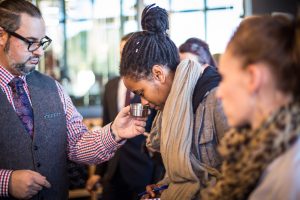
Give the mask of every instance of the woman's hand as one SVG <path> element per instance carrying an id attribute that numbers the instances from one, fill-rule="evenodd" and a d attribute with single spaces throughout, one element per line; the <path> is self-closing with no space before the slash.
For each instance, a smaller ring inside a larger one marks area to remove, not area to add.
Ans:
<path id="1" fill-rule="evenodd" d="M 156 184 L 146 185 L 146 190 L 147 194 L 143 195 L 141 199 L 144 200 L 146 200 L 150 198 L 156 198 L 160 197 L 160 196 L 163 191 L 163 190 L 167 188 L 167 186 L 162 187 L 161 185 Z"/>

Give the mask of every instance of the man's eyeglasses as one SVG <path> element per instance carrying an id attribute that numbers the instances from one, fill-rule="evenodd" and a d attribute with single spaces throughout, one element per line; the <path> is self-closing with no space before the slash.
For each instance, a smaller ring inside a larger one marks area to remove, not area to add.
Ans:
<path id="1" fill-rule="evenodd" d="M 47 36 L 46 36 L 39 41 L 40 42 L 35 42 L 31 41 L 20 35 L 14 32 L 8 31 L 6 29 L 6 32 L 15 37 L 27 43 L 28 45 L 28 51 L 31 52 L 35 51 L 36 50 L 42 46 L 43 50 L 44 50 L 51 44 L 52 40 Z"/>

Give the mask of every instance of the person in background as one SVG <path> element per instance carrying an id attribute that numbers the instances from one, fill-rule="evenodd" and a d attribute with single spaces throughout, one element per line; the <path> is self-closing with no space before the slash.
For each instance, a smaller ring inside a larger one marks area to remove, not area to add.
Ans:
<path id="1" fill-rule="evenodd" d="M 214 60 L 216 64 L 216 66 L 218 66 L 220 61 L 220 56 L 221 58 L 222 53 L 216 53 L 212 55 Z"/>
<path id="2" fill-rule="evenodd" d="M 300 20 L 292 20 L 284 16 L 276 16 L 252 16 L 243 20 L 230 40 L 221 58 L 219 68 L 222 78 L 217 94 L 222 101 L 229 124 L 234 128 L 221 140 L 220 152 L 224 159 L 222 167 L 222 177 L 215 185 L 203 191 L 202 200 L 242 200 L 246 199 L 253 200 L 300 200 L 300 105 L 299 101 L 300 93 Z"/>
<path id="3" fill-rule="evenodd" d="M 221 159 L 217 152 L 216 146 L 228 128 L 221 104 L 215 97 L 215 92 L 219 82 L 220 78 L 219 74 L 214 70 L 207 74 L 204 69 L 199 63 L 192 60 L 183 60 L 180 64 L 178 49 L 166 32 L 169 26 L 168 17 L 166 10 L 152 4 L 144 9 L 142 15 L 142 25 L 143 31 L 137 32 L 127 41 L 123 50 L 120 68 L 120 73 L 126 87 L 141 97 L 143 104 L 147 104 L 151 107 L 159 111 L 155 119 L 150 133 L 148 147 L 160 151 L 162 156 L 164 165 L 166 169 L 166 177 L 159 184 L 148 186 L 147 190 L 152 198 L 156 195 L 152 190 L 162 184 L 169 187 L 161 193 L 161 199 L 180 200 L 185 200 L 194 199 L 199 196 L 199 191 L 205 186 L 213 181 L 220 175 L 217 169 L 221 164 Z"/>
<path id="4" fill-rule="evenodd" d="M 134 138 L 130 139 L 118 150 L 113 158 L 107 162 L 97 165 L 95 174 L 87 181 L 86 187 L 90 192 L 100 180 L 103 187 L 102 200 L 117 200 L 121 199 L 126 200 L 139 200 L 138 193 L 142 192 L 146 186 L 154 181 L 158 181 L 156 177 L 163 177 L 163 167 L 161 163 L 159 167 L 153 160 L 143 146 L 145 142 L 145 136 L 141 135 Z M 108 81 L 105 87 L 103 102 L 103 125 L 110 123 L 121 109 L 122 108 L 130 103 L 140 103 L 140 96 L 135 95 L 126 88 L 123 81 L 119 76 Z M 146 132 L 150 132 L 152 121 L 156 113 L 156 110 L 151 110 L 151 114 L 148 118 L 146 126 Z M 122 37 L 120 45 L 120 49 L 121 53 L 126 42 L 134 33 L 129 33 Z"/>
<path id="5" fill-rule="evenodd" d="M 183 60 L 187 58 L 190 59 L 192 59 L 199 62 L 201 66 L 205 67 L 209 66 L 217 68 L 215 67 L 217 67 L 216 63 L 213 58 L 213 57 L 210 52 L 208 44 L 204 41 L 198 38 L 188 38 L 184 43 L 179 46 L 179 50 L 180 60 Z"/>
<path id="6" fill-rule="evenodd" d="M 51 39 L 45 35 L 45 23 L 38 8 L 28 1 L 22 0 L 5 0 L 0 2 L 0 106 L 0 121 L 1 125 L 0 136 L 0 199 L 67 199 L 68 193 L 68 185 L 66 167 L 67 158 L 73 161 L 90 164 L 103 162 L 111 158 L 116 150 L 124 143 L 123 139 L 133 137 L 143 133 L 146 119 L 142 118 L 134 118 L 129 115 L 129 107 L 122 109 L 115 119 L 114 122 L 96 131 L 88 131 L 86 127 L 82 122 L 82 118 L 72 103 L 70 98 L 64 91 L 61 85 L 50 77 L 42 74 L 35 69 L 46 48 L 50 45 Z"/>

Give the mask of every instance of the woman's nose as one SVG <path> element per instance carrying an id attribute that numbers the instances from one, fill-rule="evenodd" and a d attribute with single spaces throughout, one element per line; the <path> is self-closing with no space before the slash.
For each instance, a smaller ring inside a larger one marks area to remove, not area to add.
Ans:
<path id="1" fill-rule="evenodd" d="M 142 97 L 141 98 L 141 103 L 144 105 L 146 105 L 150 103 L 145 99 Z"/>

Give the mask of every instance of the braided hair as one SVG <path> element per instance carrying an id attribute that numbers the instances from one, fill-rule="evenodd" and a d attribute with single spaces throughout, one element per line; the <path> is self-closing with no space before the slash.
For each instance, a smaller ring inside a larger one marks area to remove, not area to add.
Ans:
<path id="1" fill-rule="evenodd" d="M 152 71 L 152 67 L 155 65 L 160 65 L 168 67 L 171 71 L 175 71 L 177 66 L 179 63 L 179 55 L 177 47 L 174 43 L 169 37 L 166 31 L 169 29 L 168 14 L 166 10 L 153 4 L 148 6 L 143 10 L 141 23 L 143 31 L 138 32 L 134 33 L 131 37 L 127 42 L 124 48 L 122 53 L 122 57 L 120 67 L 120 76 L 128 76 L 135 80 L 140 80 L 144 78 L 149 78 Z"/>

